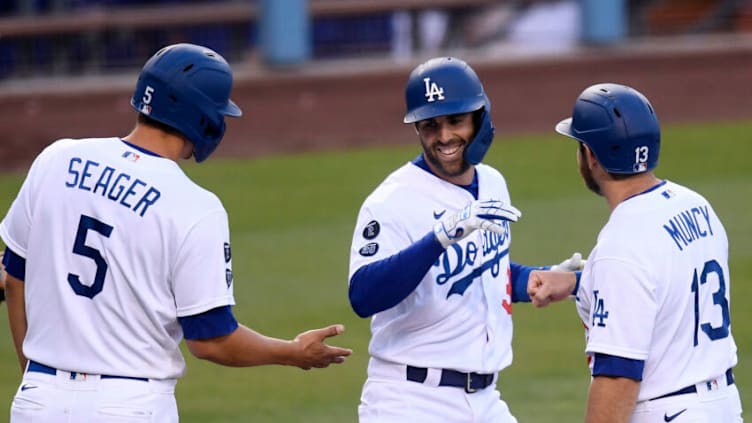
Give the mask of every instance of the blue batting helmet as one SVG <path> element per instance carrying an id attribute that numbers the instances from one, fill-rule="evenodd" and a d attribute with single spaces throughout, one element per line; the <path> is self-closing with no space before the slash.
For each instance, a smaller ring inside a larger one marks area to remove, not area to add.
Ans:
<path id="1" fill-rule="evenodd" d="M 233 81 L 232 71 L 223 57 L 209 48 L 191 44 L 174 44 L 161 49 L 146 62 L 140 74 L 131 102 L 132 107 L 141 113 L 178 131 L 186 137 L 194 146 L 194 156 L 197 162 L 202 162 L 216 149 L 225 132 L 224 116 L 238 117 L 242 115 L 242 111 L 229 97 Z"/>
<path id="2" fill-rule="evenodd" d="M 660 127 L 653 107 L 645 96 L 631 87 L 610 83 L 603 83 L 590 86 L 581 93 L 575 103 L 572 117 L 562 120 L 556 127 L 557 132 L 575 139 L 587 145 L 604 168 L 611 173 L 629 174 L 645 172 L 653 169 L 657 166 L 660 147 Z"/>
<path id="3" fill-rule="evenodd" d="M 410 75 L 407 83 L 405 95 L 407 112 L 404 117 L 404 123 L 412 123 L 440 116 L 473 112 L 483 109 L 480 116 L 480 124 L 473 139 L 466 148 L 464 154 L 465 160 L 472 164 L 480 163 L 491 145 L 495 132 L 490 116 L 491 105 L 480 80 L 472 68 L 465 62 L 459 59 L 451 57 L 432 58 L 415 68 Z"/>

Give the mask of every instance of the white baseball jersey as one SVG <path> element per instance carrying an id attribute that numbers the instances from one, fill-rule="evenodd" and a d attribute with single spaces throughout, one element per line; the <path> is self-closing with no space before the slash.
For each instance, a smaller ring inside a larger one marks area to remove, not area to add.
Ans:
<path id="1" fill-rule="evenodd" d="M 429 270 L 416 289 L 397 305 L 374 315 L 371 322 L 372 336 L 368 350 L 372 356 L 386 361 L 421 367 L 444 368 L 467 372 L 494 373 L 509 365 L 512 360 L 511 286 L 508 254 L 511 238 L 508 223 L 504 222 L 508 231 L 503 235 L 478 230 L 445 251 Z M 351 248 L 349 278 L 363 265 L 384 259 L 406 248 L 430 232 L 437 219 L 456 212 L 474 199 L 470 192 L 435 176 L 410 162 L 389 175 L 365 201 L 360 210 Z M 476 166 L 479 199 L 493 199 L 511 203 L 504 177 L 492 167 L 481 164 Z"/>
<path id="2" fill-rule="evenodd" d="M 645 362 L 638 402 L 655 398 L 704 381 L 719 378 L 725 385 L 725 372 L 737 363 L 736 347 L 730 328 L 730 276 L 728 266 L 728 242 L 724 227 L 706 199 L 685 187 L 667 181 L 644 193 L 625 200 L 614 209 L 608 222 L 601 231 L 583 272 L 577 298 L 578 311 L 588 331 L 586 352 L 606 354 Z"/>
<path id="3" fill-rule="evenodd" d="M 28 332 L 22 346 L 26 358 L 55 368 L 77 372 L 161 379 L 176 378 L 183 374 L 185 365 L 179 347 L 183 333 L 177 317 L 194 315 L 218 307 L 234 304 L 227 214 L 218 198 L 190 181 L 174 161 L 141 151 L 117 138 L 61 140 L 49 146 L 36 158 L 18 195 L 0 226 L 0 235 L 7 246 L 26 260 L 25 291 Z"/>

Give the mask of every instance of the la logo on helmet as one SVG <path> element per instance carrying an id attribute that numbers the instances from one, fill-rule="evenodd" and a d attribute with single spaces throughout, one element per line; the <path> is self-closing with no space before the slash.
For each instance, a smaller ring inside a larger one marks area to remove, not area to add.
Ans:
<path id="1" fill-rule="evenodd" d="M 428 77 L 423 79 L 425 84 L 425 92 L 426 90 L 425 96 L 428 102 L 433 102 L 436 100 L 433 96 L 438 96 L 438 100 L 444 100 L 445 98 L 443 95 L 444 90 L 440 87 L 434 82 L 430 82 L 430 78 Z"/>

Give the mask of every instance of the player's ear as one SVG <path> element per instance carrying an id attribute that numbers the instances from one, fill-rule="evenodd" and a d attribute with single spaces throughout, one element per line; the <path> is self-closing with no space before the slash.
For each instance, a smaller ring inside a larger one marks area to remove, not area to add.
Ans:
<path id="1" fill-rule="evenodd" d="M 194 151 L 194 145 L 187 138 L 183 137 L 182 136 L 183 144 L 181 151 L 181 158 L 186 160 L 192 157 L 193 157 Z"/>
<path id="2" fill-rule="evenodd" d="M 586 164 L 589 169 L 592 169 L 599 164 L 598 163 L 596 158 L 591 149 L 584 143 L 580 143 L 580 149 L 582 157 Z"/>

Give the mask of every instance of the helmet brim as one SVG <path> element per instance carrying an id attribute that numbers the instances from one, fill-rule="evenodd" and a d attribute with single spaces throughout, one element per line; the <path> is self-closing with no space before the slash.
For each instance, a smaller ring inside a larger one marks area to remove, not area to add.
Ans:
<path id="1" fill-rule="evenodd" d="M 218 111 L 223 115 L 233 117 L 238 117 L 242 116 L 242 110 L 231 100 L 229 98 L 227 104 L 222 108 Z"/>
<path id="2" fill-rule="evenodd" d="M 442 116 L 473 112 L 478 110 L 485 106 L 486 100 L 482 97 L 468 101 L 440 102 L 433 104 L 427 104 L 415 109 L 404 116 L 403 123 L 407 124 Z"/>
<path id="3" fill-rule="evenodd" d="M 572 132 L 572 117 L 563 120 L 558 123 L 555 127 L 556 132 L 560 134 L 574 139 L 578 141 L 583 142 Z"/>

